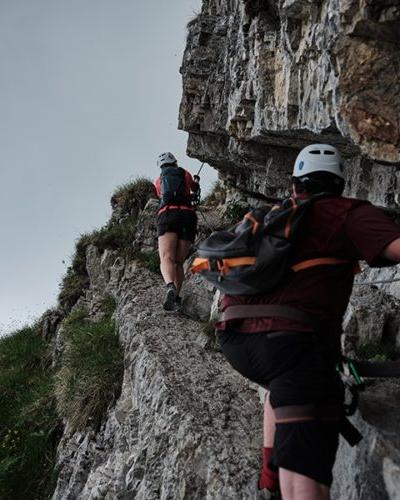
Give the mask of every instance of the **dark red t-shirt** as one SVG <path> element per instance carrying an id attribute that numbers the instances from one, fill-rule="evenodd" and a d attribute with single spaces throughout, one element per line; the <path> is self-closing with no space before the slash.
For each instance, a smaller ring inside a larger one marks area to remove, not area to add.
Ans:
<path id="1" fill-rule="evenodd" d="M 348 260 L 350 264 L 330 265 L 323 265 L 292 273 L 284 285 L 272 293 L 256 296 L 237 296 L 225 295 L 221 303 L 223 311 L 230 305 L 257 304 L 278 304 L 292 307 L 305 312 L 335 329 L 339 329 L 351 294 L 354 277 L 354 266 L 358 260 L 365 260 L 372 268 L 395 264 L 380 257 L 380 255 L 387 245 L 400 236 L 400 226 L 393 223 L 383 212 L 367 202 L 339 197 L 332 197 L 315 201 L 304 219 L 303 232 L 299 235 L 296 245 L 296 253 L 292 265 L 305 260 L 320 257 L 334 257 Z M 292 320 L 276 317 L 233 320 L 228 323 L 221 322 L 216 325 L 219 330 L 231 329 L 237 332 L 254 332 L 288 330 L 309 331 L 310 327 Z"/>

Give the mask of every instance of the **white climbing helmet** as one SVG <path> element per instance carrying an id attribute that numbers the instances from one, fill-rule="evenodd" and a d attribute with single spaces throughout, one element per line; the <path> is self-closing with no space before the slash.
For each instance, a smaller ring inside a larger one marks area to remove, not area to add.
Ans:
<path id="1" fill-rule="evenodd" d="M 312 144 L 302 149 L 296 159 L 293 172 L 293 177 L 301 177 L 316 172 L 329 172 L 343 179 L 344 177 L 343 166 L 341 162 L 341 157 L 339 151 L 334 146 L 327 144 Z"/>
<path id="2" fill-rule="evenodd" d="M 165 165 L 169 164 L 173 164 L 177 162 L 177 160 L 173 154 L 169 152 L 167 152 L 159 155 L 157 161 L 157 165 L 158 167 L 162 167 Z"/>

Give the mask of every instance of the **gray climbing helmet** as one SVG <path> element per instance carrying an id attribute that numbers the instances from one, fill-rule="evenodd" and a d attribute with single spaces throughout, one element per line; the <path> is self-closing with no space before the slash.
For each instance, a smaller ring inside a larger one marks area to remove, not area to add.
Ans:
<path id="1" fill-rule="evenodd" d="M 344 179 L 343 166 L 341 162 L 341 157 L 339 151 L 334 146 L 327 144 L 312 144 L 302 149 L 296 159 L 293 172 L 293 177 L 301 177 L 316 172 L 328 172 Z"/>
<path id="2" fill-rule="evenodd" d="M 165 165 L 170 165 L 178 162 L 177 161 L 177 160 L 173 154 L 169 152 L 167 152 L 159 155 L 157 159 L 157 165 L 158 167 L 162 167 Z"/>

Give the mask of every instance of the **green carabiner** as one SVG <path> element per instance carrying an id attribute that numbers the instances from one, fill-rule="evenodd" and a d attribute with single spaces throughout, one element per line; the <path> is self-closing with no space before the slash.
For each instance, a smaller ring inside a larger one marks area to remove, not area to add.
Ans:
<path id="1" fill-rule="evenodd" d="M 350 360 L 346 360 L 348 366 L 350 371 L 354 378 L 358 386 L 362 386 L 364 385 L 364 381 L 363 380 L 359 375 L 352 361 Z"/>

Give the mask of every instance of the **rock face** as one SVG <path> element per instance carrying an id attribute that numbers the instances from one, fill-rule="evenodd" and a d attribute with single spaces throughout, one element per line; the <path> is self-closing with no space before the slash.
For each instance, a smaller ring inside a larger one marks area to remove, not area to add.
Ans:
<path id="1" fill-rule="evenodd" d="M 373 500 L 384 499 L 396 500 L 400 498 L 400 443 L 398 429 L 400 414 L 398 403 L 400 395 L 400 386 L 388 380 L 384 382 L 376 382 L 367 387 L 361 398 L 359 406 L 360 411 L 354 419 L 354 423 L 364 436 L 362 442 L 352 449 L 345 441 L 341 442 L 335 467 L 334 474 L 339 480 L 334 482 L 332 490 L 333 499 L 354 500 Z"/>
<path id="2" fill-rule="evenodd" d="M 370 0 L 326 0 L 315 2 L 304 0 L 281 0 L 277 1 L 233 0 L 227 2 L 204 0 L 201 14 L 189 23 L 187 45 L 181 70 L 183 77 L 183 95 L 179 118 L 179 127 L 189 132 L 188 153 L 214 166 L 243 190 L 268 196 L 281 196 L 287 188 L 287 177 L 298 149 L 310 142 L 332 142 L 339 145 L 349 164 L 349 177 L 363 180 L 349 183 L 349 193 L 377 197 L 382 205 L 399 208 L 396 191 L 398 170 L 385 165 L 400 161 L 399 96 L 399 45 L 400 7 L 397 1 L 374 2 Z M 383 177 L 392 187 L 390 196 L 382 203 L 385 191 L 376 177 Z"/>
<path id="3" fill-rule="evenodd" d="M 67 426 L 59 447 L 58 464 L 60 475 L 53 499 L 128 499 L 239 498 L 257 499 L 256 478 L 261 452 L 261 415 L 256 391 L 230 369 L 220 353 L 204 347 L 201 325 L 191 319 L 168 315 L 162 309 L 160 301 L 163 291 L 162 281 L 149 271 L 137 267 L 134 263 L 121 270 L 119 259 L 110 252 L 105 260 L 91 248 L 87 253 L 92 289 L 100 287 L 116 298 L 119 304 L 115 315 L 125 353 L 125 371 L 121 395 L 115 407 L 108 414 L 100 431 L 96 433 L 90 429 L 81 433 L 71 433 Z M 119 275 L 119 280 L 113 280 L 114 275 Z"/>

